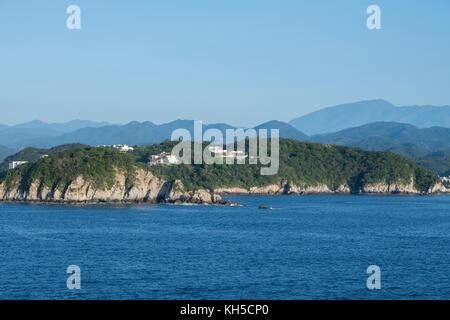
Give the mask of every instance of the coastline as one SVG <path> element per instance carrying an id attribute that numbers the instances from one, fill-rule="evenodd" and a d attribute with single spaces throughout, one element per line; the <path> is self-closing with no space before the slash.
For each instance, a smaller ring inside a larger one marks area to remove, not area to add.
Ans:
<path id="1" fill-rule="evenodd" d="M 18 199 L 0 199 L 0 203 L 12 204 L 60 206 L 118 206 L 118 207 L 134 205 L 158 205 L 181 206 L 188 206 L 192 205 L 197 206 L 245 206 L 247 205 L 237 202 L 223 199 L 223 197 L 229 196 L 250 197 L 263 197 L 267 196 L 280 197 L 284 196 L 288 197 L 321 196 L 319 195 L 364 196 L 407 197 L 440 196 L 450 195 L 450 191 L 445 192 L 435 192 L 431 193 L 409 192 L 361 192 L 357 193 L 347 192 L 314 192 L 292 193 L 280 193 L 232 192 L 212 193 L 216 196 L 220 196 L 221 201 L 217 202 L 197 201 L 192 201 L 186 200 L 182 201 L 176 200 L 155 201 L 141 200 L 111 200 L 107 201 L 101 200 L 81 200 L 77 201 L 69 200 L 40 200 L 34 199 L 30 200 Z"/>
<path id="2" fill-rule="evenodd" d="M 287 180 L 282 180 L 277 183 L 260 186 L 238 187 L 229 187 L 203 188 L 191 190 L 180 179 L 172 180 L 164 179 L 142 169 L 137 168 L 131 184 L 130 177 L 124 172 L 115 167 L 114 177 L 109 185 L 99 185 L 81 175 L 64 184 L 49 185 L 42 179 L 38 178 L 31 180 L 25 185 L 22 180 L 16 180 L 9 184 L 4 181 L 0 184 L 0 202 L 54 204 L 66 204 L 70 205 L 85 204 L 99 205 L 104 204 L 116 205 L 121 204 L 168 204 L 181 205 L 186 204 L 209 205 L 241 205 L 230 201 L 223 200 L 222 196 L 233 195 L 260 195 L 264 196 L 281 195 L 335 195 L 369 194 L 378 195 L 434 195 L 450 193 L 450 189 L 446 188 L 441 182 L 434 183 L 423 191 L 417 189 L 413 175 L 408 181 L 397 180 L 397 182 L 389 183 L 381 181 L 363 185 L 352 186 L 348 184 L 343 184 L 332 188 L 324 183 L 309 184 L 305 182 L 297 185 Z"/>

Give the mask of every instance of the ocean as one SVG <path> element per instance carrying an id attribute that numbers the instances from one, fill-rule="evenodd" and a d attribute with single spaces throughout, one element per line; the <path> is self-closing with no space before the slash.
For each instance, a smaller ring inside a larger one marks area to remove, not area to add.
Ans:
<path id="1" fill-rule="evenodd" d="M 345 195 L 309 195 L 305 196 L 234 196 L 225 198 L 247 205 L 242 207 L 200 206 L 186 205 L 62 206 L 0 203 L 0 299 L 450 299 L 450 196 L 379 196 Z M 366 285 L 368 277 L 367 268 L 373 264 L 380 268 L 380 290 L 369 290 Z M 66 271 L 71 264 L 80 267 L 80 289 L 68 289 L 66 282 L 70 275 Z M 260 205 L 271 207 L 271 210 L 257 209 Z"/>

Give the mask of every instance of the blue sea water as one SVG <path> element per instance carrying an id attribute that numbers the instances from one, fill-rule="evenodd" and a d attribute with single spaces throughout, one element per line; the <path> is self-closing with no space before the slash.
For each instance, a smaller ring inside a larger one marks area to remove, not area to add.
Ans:
<path id="1" fill-rule="evenodd" d="M 318 195 L 314 196 L 244 196 L 227 198 L 248 205 L 244 207 L 145 205 L 127 206 L 71 206 L 8 204 L 0 204 L 0 299 L 450 299 L 450 196 L 380 196 Z M 366 287 L 368 265 L 378 265 L 381 269 L 381 290 L 371 290 Z M 68 290 L 66 267 L 77 264 L 81 270 L 81 290 Z M 273 211 L 258 209 L 258 205 L 273 207 Z"/>

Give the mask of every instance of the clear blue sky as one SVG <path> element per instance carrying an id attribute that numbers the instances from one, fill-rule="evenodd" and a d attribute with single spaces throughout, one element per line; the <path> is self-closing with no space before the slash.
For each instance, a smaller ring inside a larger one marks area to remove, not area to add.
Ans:
<path id="1" fill-rule="evenodd" d="M 155 1 L 56 0 L 0 0 L 0 123 L 12 124 L 37 119 L 49 122 L 59 122 L 75 119 L 104 120 L 117 123 L 124 123 L 133 120 L 161 123 L 179 118 L 203 120 L 209 122 L 226 122 L 236 125 L 252 125 L 273 119 L 286 121 L 326 106 L 366 99 L 383 98 L 397 105 L 427 104 L 450 105 L 450 1 L 364 0 L 319 1 L 281 0 L 162 0 Z M 72 4 L 80 5 L 82 12 L 82 29 L 77 31 L 66 30 L 66 8 Z M 380 5 L 382 29 L 370 31 L 366 27 L 366 8 L 372 4 Z"/>

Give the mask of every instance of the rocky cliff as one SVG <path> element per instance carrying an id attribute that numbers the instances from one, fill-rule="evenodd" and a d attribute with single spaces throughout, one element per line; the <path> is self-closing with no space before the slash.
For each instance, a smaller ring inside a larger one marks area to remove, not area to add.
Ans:
<path id="1" fill-rule="evenodd" d="M 260 174 L 260 166 L 248 164 L 239 165 L 171 165 L 149 166 L 145 163 L 150 156 L 167 149 L 172 145 L 160 144 L 137 149 L 130 155 L 108 148 L 89 147 L 66 151 L 0 173 L 0 201 L 24 201 L 70 203 L 117 202 L 221 204 L 233 204 L 222 199 L 221 194 L 275 195 L 329 193 L 416 194 L 449 193 L 437 175 L 400 156 L 390 153 L 370 152 L 352 148 L 295 142 L 291 140 L 281 140 L 279 170 L 276 175 L 264 176 Z"/>
<path id="2" fill-rule="evenodd" d="M 31 202 L 76 203 L 116 202 L 125 203 L 166 203 L 181 204 L 185 203 L 230 205 L 235 203 L 225 200 L 220 196 L 225 194 L 232 195 L 275 195 L 328 194 L 347 194 L 351 193 L 372 194 L 424 194 L 414 188 L 414 182 L 412 178 L 409 184 L 390 184 L 382 182 L 365 186 L 358 190 L 353 190 L 347 185 L 341 185 L 335 190 L 331 190 L 325 183 L 314 186 L 297 186 L 286 181 L 261 187 L 242 188 L 234 187 L 217 188 L 213 190 L 202 189 L 193 191 L 187 191 L 180 180 L 170 181 L 165 181 L 142 169 L 137 170 L 134 182 L 131 187 L 127 187 L 127 176 L 116 169 L 114 182 L 111 188 L 98 188 L 92 183 L 84 179 L 82 174 L 65 186 L 56 185 L 50 188 L 36 178 L 27 189 L 21 188 L 20 181 L 16 181 L 13 185 L 7 186 L 4 180 L 0 185 L 0 201 Z M 428 190 L 427 194 L 446 193 L 450 191 L 439 183 Z"/>
<path id="3" fill-rule="evenodd" d="M 169 203 L 180 204 L 184 203 L 207 204 L 233 204 L 232 202 L 223 200 L 221 196 L 211 191 L 207 190 L 186 191 L 181 181 L 165 181 L 156 177 L 149 172 L 139 169 L 136 172 L 135 179 L 131 187 L 127 187 L 127 177 L 117 169 L 116 170 L 113 186 L 109 188 L 98 188 L 91 182 L 85 180 L 81 175 L 65 186 L 56 185 L 52 187 L 45 186 L 42 181 L 37 179 L 33 181 L 29 187 L 24 189 L 21 185 L 19 180 L 8 186 L 4 180 L 0 185 L 0 201 L 35 202 L 76 203 L 109 202 L 119 202 L 130 203 L 134 202 L 151 203 Z"/>
<path id="4" fill-rule="evenodd" d="M 412 177 L 410 183 L 406 184 L 398 183 L 392 184 L 384 182 L 367 185 L 355 190 L 344 184 L 339 186 L 336 190 L 331 190 L 326 184 L 320 184 L 313 186 L 304 185 L 300 186 L 284 181 L 279 184 L 274 184 L 262 187 L 252 187 L 248 189 L 235 187 L 229 188 L 218 188 L 214 190 L 215 193 L 225 195 L 291 195 L 314 194 L 436 194 L 449 193 L 450 189 L 446 188 L 442 183 L 438 183 L 433 186 L 426 192 L 419 191 L 414 186 L 414 181 Z"/>

